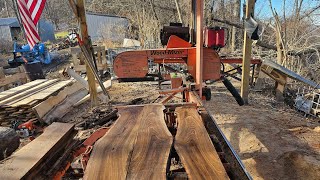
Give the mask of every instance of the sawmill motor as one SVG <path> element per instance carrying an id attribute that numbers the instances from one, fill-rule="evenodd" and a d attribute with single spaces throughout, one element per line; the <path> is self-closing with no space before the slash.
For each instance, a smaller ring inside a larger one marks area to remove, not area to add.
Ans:
<path id="1" fill-rule="evenodd" d="M 225 47 L 225 28 L 217 26 L 215 27 L 206 27 L 203 32 L 204 33 L 203 40 L 204 47 L 206 47 L 211 48 L 215 50 L 219 50 L 224 47 Z M 171 35 L 174 35 L 188 42 L 190 41 L 190 31 L 189 27 L 184 27 L 183 28 L 182 23 L 170 23 L 170 26 L 164 26 L 160 33 L 161 44 L 164 46 L 167 45 L 169 39 Z"/>
<path id="2" fill-rule="evenodd" d="M 225 28 L 221 27 L 208 27 L 204 29 L 204 47 L 212 48 L 216 50 L 218 50 L 224 47 L 225 45 Z"/>
<path id="3" fill-rule="evenodd" d="M 167 45 L 169 39 L 171 35 L 175 35 L 184 40 L 188 42 L 190 38 L 189 27 L 184 27 L 183 28 L 182 23 L 170 23 L 170 26 L 164 26 L 162 30 L 161 28 L 160 35 L 161 43 L 163 46 Z"/>

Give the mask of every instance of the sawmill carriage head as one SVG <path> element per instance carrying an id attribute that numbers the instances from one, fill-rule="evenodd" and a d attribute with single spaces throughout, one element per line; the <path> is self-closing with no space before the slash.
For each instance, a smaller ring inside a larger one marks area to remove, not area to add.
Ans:
<path id="1" fill-rule="evenodd" d="M 226 28 L 217 26 L 213 27 L 205 27 L 203 31 L 203 43 L 204 47 L 211 48 L 215 50 L 219 50 L 224 47 L 225 47 L 225 38 L 226 40 L 225 34 Z M 190 42 L 191 41 L 190 36 L 191 38 L 190 32 L 192 32 L 189 26 L 185 27 L 180 23 L 170 23 L 170 25 L 168 26 L 163 26 L 163 29 L 161 29 L 160 34 L 161 44 L 165 47 L 168 43 L 170 36 L 174 35 L 188 42 Z M 194 45 L 195 43 L 196 42 L 191 43 Z"/>
<path id="2" fill-rule="evenodd" d="M 163 29 L 161 29 L 160 34 L 161 44 L 164 46 L 166 46 L 168 43 L 170 36 L 174 35 L 188 42 L 189 42 L 190 38 L 190 32 L 189 27 L 184 27 L 183 28 L 182 23 L 170 23 L 170 25 L 168 26 L 163 26 Z"/>

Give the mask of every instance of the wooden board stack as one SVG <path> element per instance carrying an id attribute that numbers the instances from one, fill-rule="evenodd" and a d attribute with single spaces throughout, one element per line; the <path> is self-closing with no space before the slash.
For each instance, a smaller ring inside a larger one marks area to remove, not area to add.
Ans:
<path id="1" fill-rule="evenodd" d="M 38 177 L 41 173 L 44 174 L 46 168 L 50 168 L 50 166 L 48 167 L 47 163 L 55 160 L 58 155 L 62 153 L 64 148 L 69 140 L 73 138 L 74 132 L 74 125 L 66 123 L 59 123 L 55 122 L 49 126 L 43 131 L 45 132 L 28 144 L 17 151 L 11 156 L 0 164 L 0 179 L 12 180 L 21 179 L 44 179 L 42 178 Z"/>
<path id="2" fill-rule="evenodd" d="M 32 108 L 48 98 L 52 95 L 57 93 L 65 87 L 73 83 L 71 80 L 64 81 L 60 81 L 57 79 L 50 80 L 44 79 L 39 79 L 14 88 L 8 90 L 0 93 L 0 125 L 7 125 L 12 123 L 13 121 L 18 120 L 25 122 L 29 120 L 36 120 L 37 118 L 36 114 Z"/>

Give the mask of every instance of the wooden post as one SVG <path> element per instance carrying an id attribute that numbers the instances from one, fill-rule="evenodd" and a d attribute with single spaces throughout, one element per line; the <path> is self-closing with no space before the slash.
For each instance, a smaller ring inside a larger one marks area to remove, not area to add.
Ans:
<path id="1" fill-rule="evenodd" d="M 196 0 L 196 84 L 199 85 L 199 95 L 201 99 L 202 97 L 202 90 L 203 72 L 203 0 Z"/>
<path id="2" fill-rule="evenodd" d="M 84 44 L 89 52 L 91 51 L 89 37 L 87 27 L 85 12 L 85 9 L 84 0 L 77 0 L 77 4 L 78 20 L 80 27 L 81 36 L 84 43 Z M 91 103 L 91 107 L 94 107 L 98 105 L 97 92 L 94 74 L 87 64 L 86 65 L 86 71 L 88 79 L 89 88 Z"/>
<path id="3" fill-rule="evenodd" d="M 247 103 L 248 105 L 249 84 L 250 78 L 250 67 L 251 61 L 250 63 L 251 58 L 252 46 L 252 41 L 245 31 L 244 32 L 244 42 L 243 57 L 243 61 L 242 65 L 243 67 L 242 76 L 241 95 L 246 105 Z M 247 0 L 246 3 L 246 19 L 250 18 L 251 15 L 253 17 L 255 2 L 255 0 Z"/>

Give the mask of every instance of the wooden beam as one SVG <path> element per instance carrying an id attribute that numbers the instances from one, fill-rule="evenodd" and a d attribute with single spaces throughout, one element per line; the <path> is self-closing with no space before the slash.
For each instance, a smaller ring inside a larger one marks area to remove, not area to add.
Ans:
<path id="1" fill-rule="evenodd" d="M 74 93 L 82 89 L 84 89 L 82 85 L 78 82 L 66 87 L 55 96 L 52 96 L 47 99 L 34 107 L 33 108 L 33 109 L 36 113 L 39 119 L 43 118 L 51 109 L 53 109 L 60 103 L 65 99 Z"/>
<path id="2" fill-rule="evenodd" d="M 74 68 L 75 71 L 78 72 L 87 72 L 86 66 L 84 65 L 75 65 Z M 99 64 L 98 62 L 97 66 L 98 70 L 106 70 L 107 68 L 107 64 Z"/>
<path id="3" fill-rule="evenodd" d="M 32 81 L 26 84 L 24 84 L 20 86 L 4 91 L 0 93 L 0 101 L 1 101 L 18 94 L 32 88 L 45 82 L 46 81 L 48 80 L 44 79 L 40 79 L 38 80 Z"/>
<path id="4" fill-rule="evenodd" d="M 47 98 L 54 93 L 58 91 L 68 85 L 72 83 L 73 82 L 70 80 L 65 81 L 61 81 L 56 84 L 55 84 L 49 88 L 45 89 L 22 100 L 9 105 L 16 107 L 22 105 L 26 105 L 30 103 L 35 100 L 43 100 Z"/>
<path id="5" fill-rule="evenodd" d="M 86 19 L 85 7 L 84 0 L 77 0 L 77 8 L 79 25 L 80 25 L 81 36 L 85 46 L 89 53 L 89 54 L 93 54 L 91 52 L 91 44 L 89 38 L 87 26 Z M 88 80 L 91 103 L 91 106 L 94 107 L 98 105 L 97 92 L 94 74 L 93 73 L 88 64 L 86 64 L 86 69 Z M 88 61 L 91 61 L 91 59 L 88 59 Z"/>
<path id="6" fill-rule="evenodd" d="M 0 104 L 1 105 L 9 104 L 14 103 L 19 100 L 21 100 L 27 97 L 31 96 L 40 91 L 48 87 L 49 87 L 58 82 L 58 79 L 55 79 L 51 80 L 46 80 L 46 82 L 44 82 L 24 91 L 22 91 L 22 92 L 7 98 L 1 101 Z M 31 84 L 33 84 L 32 82 Z"/>
<path id="7" fill-rule="evenodd" d="M 66 144 L 65 142 L 72 137 L 74 126 L 73 124 L 61 123 L 54 123 L 47 127 L 44 131 L 44 133 L 16 152 L 7 160 L 0 164 L 0 179 L 12 180 L 21 179 L 37 179 L 36 177 L 37 173 L 41 172 L 43 170 L 40 168 L 44 167 L 46 161 L 51 158 L 53 154 L 57 155 L 57 154 Z"/>
<path id="8" fill-rule="evenodd" d="M 102 92 L 102 88 L 100 87 L 98 87 L 97 90 L 99 99 L 104 102 L 106 102 L 106 97 L 108 96 L 106 96 L 102 93 L 100 92 Z M 90 99 L 90 95 L 87 95 L 80 100 L 74 104 L 72 105 L 75 107 L 82 104 Z M 107 80 L 107 81 L 103 83 L 104 87 L 107 89 L 111 88 L 112 84 L 112 81 L 111 80 Z"/>
<path id="9" fill-rule="evenodd" d="M 73 105 L 89 93 L 88 92 L 86 89 L 80 89 L 80 90 L 75 92 L 75 93 L 69 95 L 61 102 L 51 109 L 43 116 L 42 120 L 47 123 L 52 123 L 53 120 L 61 118 L 69 112 L 73 107 Z"/>
<path id="10" fill-rule="evenodd" d="M 243 55 L 243 59 L 242 68 L 243 66 L 242 73 L 242 78 L 241 91 L 241 95 L 246 105 L 247 104 L 248 104 L 249 87 L 250 79 L 250 64 L 252 49 L 252 41 L 245 31 L 244 32 L 244 44 Z M 252 16 L 253 17 L 255 2 L 255 0 L 247 0 L 246 3 L 246 19 L 248 19 Z"/>
<path id="11" fill-rule="evenodd" d="M 178 125 L 177 129 L 177 133 L 175 137 L 175 142 L 174 146 L 177 152 L 190 179 L 206 179 L 225 180 L 229 178 L 209 136 L 204 125 L 201 117 L 197 112 L 196 108 L 192 107 L 178 107 L 175 111 L 177 115 L 177 121 Z"/>
<path id="12" fill-rule="evenodd" d="M 196 82 L 198 86 L 199 84 L 199 93 L 200 99 L 202 96 L 202 90 L 203 72 L 203 0 L 196 0 Z"/>

